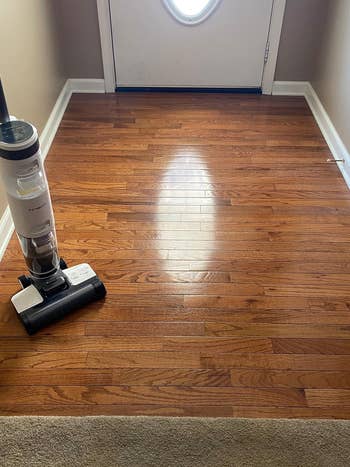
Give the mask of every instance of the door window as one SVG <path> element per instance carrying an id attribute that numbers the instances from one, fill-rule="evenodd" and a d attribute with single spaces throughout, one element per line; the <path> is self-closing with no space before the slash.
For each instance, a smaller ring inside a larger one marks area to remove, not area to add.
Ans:
<path id="1" fill-rule="evenodd" d="M 184 24 L 194 25 L 202 22 L 209 17 L 218 5 L 221 0 L 164 0 L 165 5 L 171 14 L 179 21 Z"/>

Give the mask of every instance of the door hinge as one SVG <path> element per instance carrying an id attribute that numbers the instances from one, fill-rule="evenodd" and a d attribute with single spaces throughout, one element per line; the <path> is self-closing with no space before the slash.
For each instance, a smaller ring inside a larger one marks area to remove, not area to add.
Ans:
<path id="1" fill-rule="evenodd" d="M 264 59 L 264 60 L 265 65 L 268 61 L 269 56 L 270 42 L 268 41 L 266 45 Z"/>

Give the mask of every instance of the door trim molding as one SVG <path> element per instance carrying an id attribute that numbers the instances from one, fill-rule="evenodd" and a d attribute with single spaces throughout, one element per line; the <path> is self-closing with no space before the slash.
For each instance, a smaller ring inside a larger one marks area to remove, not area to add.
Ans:
<path id="1" fill-rule="evenodd" d="M 115 92 L 116 82 L 116 70 L 114 56 L 113 43 L 112 30 L 110 6 L 110 0 L 97 0 L 97 6 L 100 36 L 104 75 L 105 91 L 107 93 L 111 93 Z"/>
<path id="2" fill-rule="evenodd" d="M 267 44 L 268 46 L 268 59 L 265 65 L 263 73 L 262 86 L 263 94 L 271 95 L 272 93 L 275 74 L 277 63 L 278 53 L 286 5 L 286 0 L 273 0 L 272 12 Z"/>
<path id="3" fill-rule="evenodd" d="M 104 73 L 105 91 L 109 93 L 115 92 L 116 84 L 116 66 L 114 58 L 113 41 L 110 0 L 97 0 L 97 6 L 101 43 L 102 57 Z M 263 94 L 272 94 L 273 85 L 278 53 L 286 3 L 286 0 L 273 0 L 272 13 L 268 37 L 269 51 L 268 61 L 265 65 L 263 73 L 262 86 Z"/>

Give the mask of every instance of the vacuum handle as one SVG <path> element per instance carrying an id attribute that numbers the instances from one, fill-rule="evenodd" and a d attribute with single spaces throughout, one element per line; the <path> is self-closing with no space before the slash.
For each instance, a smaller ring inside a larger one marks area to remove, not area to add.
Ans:
<path id="1" fill-rule="evenodd" d="M 10 121 L 10 118 L 8 110 L 5 96 L 1 80 L 0 78 L 0 124 L 5 123 Z"/>

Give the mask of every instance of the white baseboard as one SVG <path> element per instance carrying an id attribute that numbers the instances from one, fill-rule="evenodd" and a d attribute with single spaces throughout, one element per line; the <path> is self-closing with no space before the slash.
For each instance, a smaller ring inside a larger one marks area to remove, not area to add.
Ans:
<path id="1" fill-rule="evenodd" d="M 105 93 L 105 84 L 104 79 L 68 79 L 70 89 L 72 93 Z"/>
<path id="2" fill-rule="evenodd" d="M 48 153 L 71 97 L 73 93 L 105 93 L 104 79 L 68 79 L 65 83 L 59 95 L 40 137 L 41 154 L 44 160 Z M 14 227 L 9 207 L 7 207 L 0 220 L 0 262 L 2 258 L 14 230 Z"/>
<path id="3" fill-rule="evenodd" d="M 305 96 L 306 91 L 307 87 L 310 83 L 305 81 L 275 81 L 273 85 L 272 93 L 273 95 L 292 96 Z"/>
<path id="4" fill-rule="evenodd" d="M 14 227 L 9 207 L 7 206 L 4 213 L 1 218 L 0 221 L 0 261 L 1 261 L 14 230 Z"/>
<path id="5" fill-rule="evenodd" d="M 344 162 L 337 162 L 338 167 L 342 174 L 349 189 L 350 189 L 350 154 L 330 118 L 327 112 L 310 82 L 306 89 L 305 97 L 313 114 L 334 158 L 337 160 L 344 160 Z"/>
<path id="6" fill-rule="evenodd" d="M 325 139 L 335 160 L 344 160 L 344 162 L 337 162 L 338 167 L 349 189 L 350 189 L 350 154 L 338 133 L 327 112 L 310 82 L 288 82 L 278 81 L 274 83 L 273 90 L 273 95 L 298 96 L 304 96 Z"/>
<path id="7" fill-rule="evenodd" d="M 40 136 L 40 141 L 41 153 L 44 160 L 47 155 L 57 131 L 63 116 L 72 94 L 70 86 L 70 80 L 67 80 L 59 95 L 50 115 L 46 124 Z"/>

